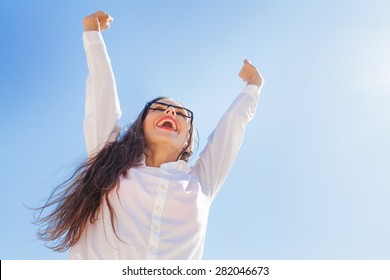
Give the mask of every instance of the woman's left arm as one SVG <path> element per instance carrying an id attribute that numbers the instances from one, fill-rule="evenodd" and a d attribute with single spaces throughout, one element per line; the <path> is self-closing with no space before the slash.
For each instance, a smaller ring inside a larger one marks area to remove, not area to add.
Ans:
<path id="1" fill-rule="evenodd" d="M 209 137 L 208 142 L 205 148 L 201 153 L 196 163 L 193 168 L 198 175 L 202 186 L 206 188 L 209 194 L 209 197 L 213 199 L 218 192 L 230 170 L 236 157 L 244 136 L 247 123 L 254 117 L 261 89 L 263 83 L 263 79 L 257 69 L 248 60 L 244 60 L 244 65 L 239 74 L 239 75 L 247 84 L 246 86 L 235 100 L 219 122 L 213 133 Z"/>

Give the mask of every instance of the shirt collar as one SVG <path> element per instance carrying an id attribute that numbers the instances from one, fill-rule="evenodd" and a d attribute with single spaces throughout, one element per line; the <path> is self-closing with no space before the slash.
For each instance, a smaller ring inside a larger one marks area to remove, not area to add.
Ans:
<path id="1" fill-rule="evenodd" d="M 186 173 L 190 173 L 191 170 L 187 162 L 186 162 L 182 160 L 177 160 L 179 161 L 172 162 L 168 162 L 161 165 L 160 168 L 166 171 L 173 170 L 181 171 L 182 172 Z M 141 160 L 141 164 L 142 166 L 146 166 L 146 157 L 144 154 L 143 157 Z"/>
<path id="2" fill-rule="evenodd" d="M 165 163 L 160 166 L 160 168 L 167 171 L 171 170 L 175 170 L 180 171 L 185 173 L 189 173 L 190 172 L 190 168 L 186 162 L 182 160 L 179 160 L 175 162 L 171 162 Z"/>

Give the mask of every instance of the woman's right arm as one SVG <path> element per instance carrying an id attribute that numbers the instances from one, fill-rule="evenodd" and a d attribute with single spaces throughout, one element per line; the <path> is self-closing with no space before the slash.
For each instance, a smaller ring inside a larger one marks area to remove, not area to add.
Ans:
<path id="1" fill-rule="evenodd" d="M 112 69 L 111 64 L 101 32 L 110 27 L 110 23 L 112 19 L 109 15 L 103 12 L 97 12 L 84 18 L 83 23 L 85 32 L 83 34 L 83 42 L 86 54 L 89 73 L 86 84 L 86 96 L 84 126 L 84 131 L 88 154 L 90 156 L 98 152 L 108 142 L 115 141 L 121 131 L 118 123 L 121 113 L 116 87 L 114 75 Z"/>

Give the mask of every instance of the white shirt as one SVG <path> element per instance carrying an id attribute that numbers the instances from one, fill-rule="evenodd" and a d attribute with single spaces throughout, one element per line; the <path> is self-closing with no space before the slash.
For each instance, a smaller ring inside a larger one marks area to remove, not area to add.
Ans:
<path id="1" fill-rule="evenodd" d="M 113 231 L 107 204 L 103 203 L 98 219 L 93 223 L 88 223 L 78 242 L 70 250 L 68 259 L 202 259 L 210 206 L 229 172 L 243 139 L 246 125 L 254 116 L 261 88 L 254 85 L 248 85 L 242 91 L 224 115 L 211 135 L 205 148 L 194 165 L 190 167 L 183 161 L 165 163 L 159 168 L 144 166 L 131 168 L 125 176 L 121 176 L 118 185 L 108 196 L 116 215 L 116 226 L 119 240 Z M 121 115 L 111 64 L 100 32 L 84 32 L 83 37 L 89 71 L 87 82 L 86 107 L 84 127 L 88 153 L 96 152 L 108 141 L 115 139 L 119 132 L 118 121 Z"/>

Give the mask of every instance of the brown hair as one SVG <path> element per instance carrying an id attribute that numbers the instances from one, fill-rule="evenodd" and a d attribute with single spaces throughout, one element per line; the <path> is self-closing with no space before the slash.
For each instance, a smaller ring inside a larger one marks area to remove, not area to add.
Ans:
<path id="1" fill-rule="evenodd" d="M 92 156 L 84 163 L 79 166 L 70 178 L 60 185 L 54 190 L 45 204 L 41 207 L 34 209 L 38 212 L 38 216 L 35 222 L 40 227 L 37 233 L 38 238 L 46 242 L 46 246 L 56 251 L 65 251 L 75 244 L 79 239 L 88 222 L 93 223 L 98 217 L 101 203 L 104 198 L 110 211 L 111 224 L 116 235 L 117 235 L 114 223 L 116 218 L 114 210 L 108 198 L 108 193 L 115 188 L 121 175 L 126 173 L 128 169 L 142 164 L 146 145 L 143 128 L 143 121 L 149 109 L 146 105 L 137 118 L 122 137 L 117 138 L 116 141 L 107 143 L 98 153 Z M 177 160 L 183 160 L 188 162 L 192 154 L 193 138 L 193 126 L 191 122 L 189 133 L 189 140 Z M 44 210 L 53 206 L 55 209 L 46 216 L 42 216 Z M 165 97 L 159 97 L 152 100 L 151 102 L 167 98 Z"/>

